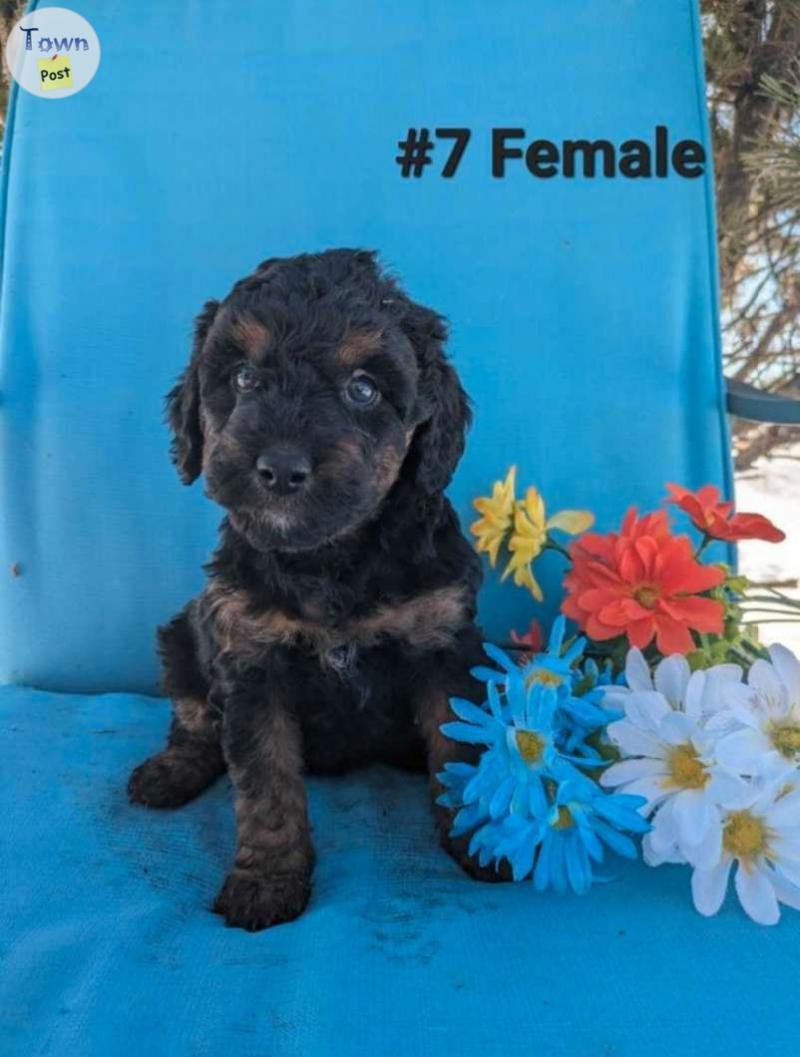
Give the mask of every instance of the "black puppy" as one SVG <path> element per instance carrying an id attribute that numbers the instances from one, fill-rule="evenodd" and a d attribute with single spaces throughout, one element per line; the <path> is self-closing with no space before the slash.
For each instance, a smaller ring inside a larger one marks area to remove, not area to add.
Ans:
<path id="1" fill-rule="evenodd" d="M 204 474 L 208 495 L 227 509 L 206 589 L 158 633 L 166 688 L 175 710 L 167 748 L 135 769 L 128 784 L 131 800 L 152 807 L 177 807 L 198 795 L 227 768 L 236 792 L 237 846 L 235 862 L 214 906 L 229 924 L 255 930 L 296 917 L 308 902 L 313 859 L 303 772 L 332 773 L 373 761 L 429 770 L 434 797 L 441 790 L 434 775 L 465 749 L 440 734 L 440 724 L 451 717 L 448 696 L 475 696 L 469 668 L 482 659 L 481 636 L 473 621 L 481 567 L 443 493 L 462 453 L 469 415 L 467 398 L 443 351 L 446 324 L 436 313 L 411 301 L 367 252 L 344 249 L 264 262 L 221 302 L 210 301 L 199 316 L 190 364 L 167 399 L 175 462 L 185 484 Z M 466 855 L 465 841 L 449 839 L 450 814 L 435 808 L 444 845 L 470 874 L 483 875 Z"/>

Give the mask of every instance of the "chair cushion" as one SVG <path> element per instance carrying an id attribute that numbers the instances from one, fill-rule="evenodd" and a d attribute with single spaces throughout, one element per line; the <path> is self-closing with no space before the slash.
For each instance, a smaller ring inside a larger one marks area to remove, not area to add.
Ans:
<path id="1" fill-rule="evenodd" d="M 377 767 L 343 778 L 310 781 L 310 803 L 318 857 L 312 901 L 300 920 L 255 935 L 227 927 L 208 910 L 233 853 L 233 822 L 229 789 L 224 781 L 180 811 L 155 812 L 129 806 L 123 793 L 129 768 L 161 744 L 168 718 L 166 702 L 131 695 L 75 696 L 0 688 L 0 742 L 5 763 L 0 802 L 4 886 L 0 914 L 0 1049 L 5 1057 L 145 1054 L 149 1057 L 208 1057 L 232 1052 L 241 1057 L 424 1055 L 540 1054 L 547 1057 L 675 1057 L 679 1054 L 721 1057 L 753 1044 L 761 1057 L 791 1053 L 796 1039 L 796 958 L 800 936 L 800 916 L 787 913 L 777 929 L 758 928 L 730 900 L 717 918 L 706 921 L 692 910 L 687 869 L 612 862 L 608 873 L 616 878 L 582 898 L 536 894 L 531 885 L 485 885 L 465 877 L 436 844 L 424 779 Z"/>

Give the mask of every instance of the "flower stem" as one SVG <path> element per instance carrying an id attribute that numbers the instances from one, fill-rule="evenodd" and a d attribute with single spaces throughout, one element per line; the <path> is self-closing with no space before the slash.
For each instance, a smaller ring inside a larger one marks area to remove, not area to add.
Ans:
<path id="1" fill-rule="evenodd" d="M 765 659 L 769 656 L 766 650 L 762 647 L 758 647 L 744 639 L 735 645 L 731 645 L 729 652 L 734 656 L 739 657 L 748 667 L 752 664 L 754 659 L 759 658 Z"/>
<path id="2" fill-rule="evenodd" d="M 792 599 L 786 596 L 775 593 L 770 595 L 744 595 L 741 601 L 744 605 L 750 602 L 760 602 L 784 606 L 791 609 L 800 609 L 800 600 Z"/>
<path id="3" fill-rule="evenodd" d="M 695 560 L 699 560 L 702 555 L 708 547 L 713 541 L 713 537 L 705 533 L 694 555 Z"/>
<path id="4" fill-rule="evenodd" d="M 559 543 L 550 536 L 548 535 L 547 540 L 544 546 L 545 549 L 551 549 L 556 551 L 566 558 L 567 560 L 571 562 L 572 558 L 568 551 Z"/>

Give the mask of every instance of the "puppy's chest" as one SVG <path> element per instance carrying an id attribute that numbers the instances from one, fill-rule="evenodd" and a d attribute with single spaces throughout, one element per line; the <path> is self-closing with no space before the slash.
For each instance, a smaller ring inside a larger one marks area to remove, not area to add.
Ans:
<path id="1" fill-rule="evenodd" d="M 322 670 L 345 677 L 357 670 L 359 658 L 387 643 L 404 646 L 413 652 L 425 652 L 442 649 L 452 645 L 458 632 L 470 619 L 470 600 L 463 584 L 439 587 L 405 598 L 379 601 L 364 612 L 342 616 L 329 613 L 321 599 L 310 597 L 301 604 L 299 613 L 290 613 L 278 606 L 257 606 L 243 589 L 212 582 L 204 596 L 210 613 L 219 647 L 248 663 L 268 663 L 270 654 L 279 649 L 296 651 L 316 660 Z"/>

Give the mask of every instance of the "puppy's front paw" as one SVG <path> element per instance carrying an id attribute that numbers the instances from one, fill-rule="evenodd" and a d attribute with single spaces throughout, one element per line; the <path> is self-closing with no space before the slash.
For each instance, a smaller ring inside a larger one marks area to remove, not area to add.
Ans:
<path id="1" fill-rule="evenodd" d="M 221 769 L 216 759 L 198 754 L 187 755 L 168 749 L 146 760 L 131 773 L 127 788 L 130 802 L 153 808 L 166 808 L 182 806 L 203 792 L 219 774 Z"/>
<path id="2" fill-rule="evenodd" d="M 307 905 L 311 893 L 310 878 L 306 873 L 292 873 L 274 876 L 265 875 L 249 870 L 234 869 L 227 877 L 213 907 L 214 912 L 223 916 L 228 926 L 241 928 L 253 932 L 296 919 Z"/>

